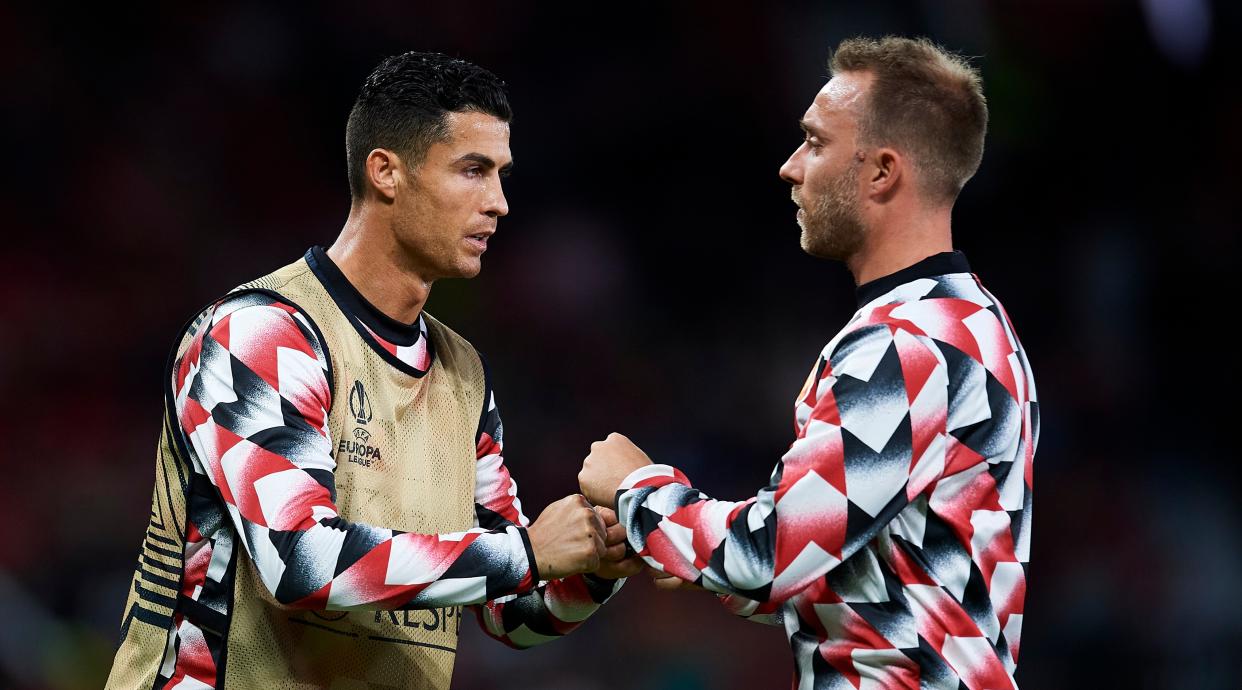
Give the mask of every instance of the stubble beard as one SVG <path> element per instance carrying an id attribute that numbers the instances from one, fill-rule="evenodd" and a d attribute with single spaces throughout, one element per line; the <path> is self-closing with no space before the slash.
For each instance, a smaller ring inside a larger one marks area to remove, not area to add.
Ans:
<path id="1" fill-rule="evenodd" d="M 801 198 L 803 212 L 799 224 L 802 229 L 801 244 L 804 251 L 813 256 L 832 260 L 845 261 L 858 252 L 862 247 L 865 234 L 857 193 L 858 168 L 852 167 L 848 171 L 833 179 L 821 195 Z"/>

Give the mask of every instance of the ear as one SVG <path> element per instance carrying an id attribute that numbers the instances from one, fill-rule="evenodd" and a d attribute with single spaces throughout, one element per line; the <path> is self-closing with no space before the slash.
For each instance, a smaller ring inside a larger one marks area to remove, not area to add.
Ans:
<path id="1" fill-rule="evenodd" d="M 867 181 L 867 190 L 871 197 L 886 200 L 895 192 L 905 173 L 906 162 L 903 155 L 891 148 L 882 147 L 875 150 L 870 159 L 871 165 L 867 166 L 869 177 Z"/>
<path id="2" fill-rule="evenodd" d="M 404 167 L 399 156 L 394 152 L 387 149 L 378 148 L 371 151 L 366 159 L 364 168 L 367 180 L 380 198 L 390 202 L 395 200 L 397 188 L 404 183 L 403 174 Z"/>

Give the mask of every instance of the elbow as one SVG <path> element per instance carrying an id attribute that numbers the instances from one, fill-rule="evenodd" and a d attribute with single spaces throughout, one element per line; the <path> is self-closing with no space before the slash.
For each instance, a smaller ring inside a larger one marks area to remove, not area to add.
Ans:
<path id="1" fill-rule="evenodd" d="M 524 650 L 539 646 L 557 637 L 554 635 L 542 634 L 533 630 L 524 622 L 520 623 L 513 629 L 506 629 L 501 606 L 489 601 L 486 605 L 475 607 L 475 612 L 481 627 L 488 636 L 515 650 Z M 507 605 L 514 605 L 513 601 Z"/>
<path id="2" fill-rule="evenodd" d="M 763 605 L 767 605 L 783 592 L 775 587 L 774 555 L 752 549 L 742 553 L 735 547 L 726 549 L 722 568 L 709 567 L 701 572 L 707 589 L 726 595 L 736 595 Z M 782 600 L 775 603 L 778 607 Z"/>

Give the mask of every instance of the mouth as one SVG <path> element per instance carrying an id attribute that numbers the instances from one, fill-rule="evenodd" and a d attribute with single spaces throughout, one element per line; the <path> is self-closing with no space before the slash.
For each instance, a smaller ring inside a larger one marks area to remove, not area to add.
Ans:
<path id="1" fill-rule="evenodd" d="M 468 245 L 480 254 L 486 251 L 488 238 L 496 231 L 490 230 L 469 235 L 464 238 Z"/>

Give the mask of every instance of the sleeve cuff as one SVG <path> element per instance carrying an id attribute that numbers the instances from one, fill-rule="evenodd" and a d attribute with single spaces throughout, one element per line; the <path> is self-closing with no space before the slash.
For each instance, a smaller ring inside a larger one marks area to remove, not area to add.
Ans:
<path id="1" fill-rule="evenodd" d="M 537 587 L 540 581 L 541 581 L 536 559 L 527 529 L 523 527 L 514 526 L 521 538 L 528 562 L 528 579 L 523 581 L 522 586 L 519 587 L 519 593 L 524 593 Z"/>
<path id="2" fill-rule="evenodd" d="M 627 475 L 618 488 L 618 491 L 627 491 L 635 488 L 658 487 L 673 483 L 679 483 L 688 486 L 692 486 L 690 480 L 679 470 L 671 466 L 662 464 L 652 464 L 640 468 Z"/>
<path id="3" fill-rule="evenodd" d="M 581 575 L 593 601 L 597 604 L 603 604 L 625 584 L 626 578 L 613 579 L 600 577 L 593 573 L 586 573 Z"/>

